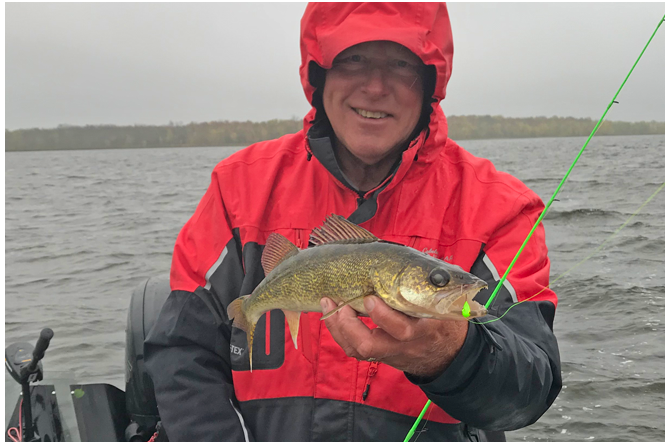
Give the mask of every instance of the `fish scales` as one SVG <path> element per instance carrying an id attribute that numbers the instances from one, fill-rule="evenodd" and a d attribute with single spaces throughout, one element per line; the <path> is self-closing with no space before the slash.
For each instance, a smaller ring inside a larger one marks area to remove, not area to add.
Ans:
<path id="1" fill-rule="evenodd" d="M 322 297 L 330 297 L 337 305 L 365 294 L 374 294 L 374 287 L 370 279 L 369 269 L 380 264 L 386 264 L 386 268 L 392 267 L 392 262 L 397 262 L 395 269 L 400 262 L 389 260 L 389 244 L 380 243 L 368 244 L 362 250 L 361 245 L 325 245 L 305 250 L 301 254 L 288 259 L 277 266 L 270 275 L 254 291 L 245 304 L 245 308 L 250 310 L 249 314 L 255 318 L 270 310 L 280 308 L 293 311 L 321 312 L 320 301 Z M 361 302 L 358 312 L 366 314 Z"/>

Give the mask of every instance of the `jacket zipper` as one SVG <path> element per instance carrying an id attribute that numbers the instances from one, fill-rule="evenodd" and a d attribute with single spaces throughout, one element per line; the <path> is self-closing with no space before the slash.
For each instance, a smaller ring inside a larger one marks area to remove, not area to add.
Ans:
<path id="1" fill-rule="evenodd" d="M 408 244 L 409 247 L 414 248 L 418 240 L 418 236 L 412 236 L 410 242 Z"/>
<path id="2" fill-rule="evenodd" d="M 362 401 L 365 402 L 369 392 L 372 380 L 376 373 L 378 368 L 379 362 L 375 361 L 371 362 L 367 373 L 365 390 L 364 391 L 362 395 Z"/>

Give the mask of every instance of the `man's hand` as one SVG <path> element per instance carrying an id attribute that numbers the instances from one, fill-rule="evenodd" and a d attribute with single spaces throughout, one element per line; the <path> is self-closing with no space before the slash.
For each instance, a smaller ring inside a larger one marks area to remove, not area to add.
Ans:
<path id="1" fill-rule="evenodd" d="M 467 321 L 457 321 L 410 317 L 391 308 L 376 296 L 367 296 L 364 302 L 368 314 L 378 327 L 371 330 L 358 318 L 355 310 L 348 306 L 344 308 L 324 321 L 336 342 L 340 345 L 348 356 L 367 361 L 378 361 L 414 375 L 424 377 L 437 376 L 447 368 L 461 348 L 465 340 L 468 328 Z M 322 298 L 321 303 L 324 314 L 338 307 L 330 298 Z"/>

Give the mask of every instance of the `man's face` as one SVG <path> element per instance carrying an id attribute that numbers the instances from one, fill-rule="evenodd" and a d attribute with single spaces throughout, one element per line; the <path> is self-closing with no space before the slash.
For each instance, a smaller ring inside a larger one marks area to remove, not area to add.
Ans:
<path id="1" fill-rule="evenodd" d="M 394 151 L 399 149 L 401 144 L 407 140 L 415 128 L 421 115 L 423 94 L 423 65 L 420 58 L 403 46 L 390 41 L 376 41 L 358 44 L 343 51 L 335 58 L 332 68 L 327 71 L 323 95 L 324 108 L 338 140 L 355 156 L 366 164 L 373 165 Z"/>

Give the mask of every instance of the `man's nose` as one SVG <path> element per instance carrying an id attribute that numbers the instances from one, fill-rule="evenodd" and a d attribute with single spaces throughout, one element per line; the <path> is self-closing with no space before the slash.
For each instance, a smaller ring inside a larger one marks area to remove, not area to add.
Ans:
<path id="1" fill-rule="evenodd" d="M 367 75 L 362 89 L 369 94 L 378 95 L 385 95 L 388 91 L 388 74 L 385 68 L 377 64 L 372 64 L 367 71 Z"/>

